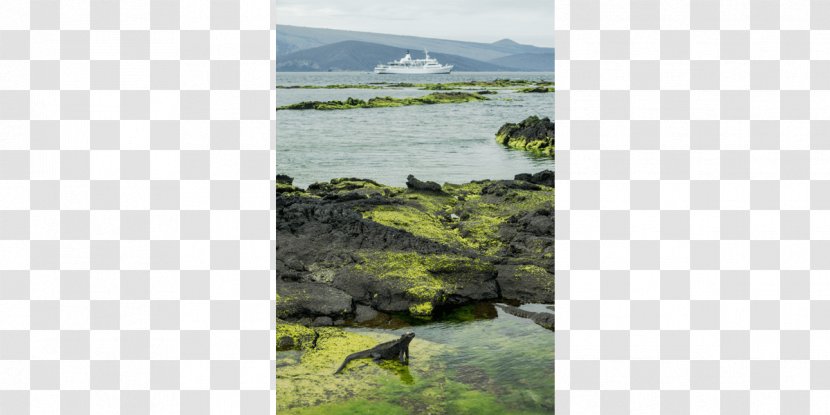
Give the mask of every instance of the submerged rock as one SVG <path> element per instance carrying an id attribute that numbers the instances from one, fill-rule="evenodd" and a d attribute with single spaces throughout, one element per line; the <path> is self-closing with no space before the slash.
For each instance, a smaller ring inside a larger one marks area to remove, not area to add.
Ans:
<path id="1" fill-rule="evenodd" d="M 498 304 L 497 306 L 509 314 L 522 318 L 528 318 L 540 326 L 553 331 L 555 327 L 555 315 L 550 313 L 542 312 L 535 312 L 521 309 L 510 305 Z"/>
<path id="2" fill-rule="evenodd" d="M 496 135 L 496 141 L 508 147 L 532 151 L 551 156 L 555 155 L 554 154 L 555 124 L 546 117 L 541 119 L 535 116 L 531 116 L 517 124 L 513 123 L 506 123 L 499 129 Z"/>

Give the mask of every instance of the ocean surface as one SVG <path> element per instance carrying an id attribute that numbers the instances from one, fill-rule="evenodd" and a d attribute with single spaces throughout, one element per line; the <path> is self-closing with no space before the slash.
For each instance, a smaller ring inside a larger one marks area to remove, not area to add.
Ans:
<path id="1" fill-rule="evenodd" d="M 554 160 L 523 151 L 507 149 L 495 142 L 495 133 L 504 123 L 520 121 L 531 115 L 554 118 L 554 93 L 517 93 L 511 90 L 500 90 L 494 95 L 488 95 L 489 101 L 449 104 L 325 111 L 310 110 L 277 112 L 276 150 L 277 172 L 295 178 L 295 185 L 305 187 L 312 183 L 339 177 L 355 177 L 372 179 L 387 185 L 404 186 L 407 175 L 412 174 L 423 180 L 457 183 L 480 179 L 512 179 L 517 173 L 530 173 L 554 168 Z M 489 81 L 499 78 L 554 81 L 554 73 L 502 72 L 457 72 L 445 75 L 378 75 L 367 72 L 277 72 L 277 86 L 306 85 L 361 84 L 381 82 L 440 83 L 476 80 Z M 344 100 L 349 97 L 366 99 L 378 96 L 409 97 L 422 96 L 434 92 L 410 88 L 390 89 L 277 89 L 277 106 L 312 100 Z"/>

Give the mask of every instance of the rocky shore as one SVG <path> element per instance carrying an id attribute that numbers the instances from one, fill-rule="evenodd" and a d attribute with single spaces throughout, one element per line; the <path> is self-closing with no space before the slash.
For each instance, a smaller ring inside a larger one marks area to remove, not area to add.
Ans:
<path id="1" fill-rule="evenodd" d="M 460 184 L 438 184 L 409 176 L 406 189 L 386 186 L 367 179 L 344 178 L 313 184 L 306 189 L 294 187 L 289 176 L 277 176 L 276 202 L 277 220 L 276 239 L 277 291 L 276 314 L 287 330 L 279 344 L 289 348 L 314 341 L 312 331 L 303 331 L 303 326 L 360 325 L 391 316 L 413 319 L 433 319 L 461 305 L 483 301 L 499 301 L 513 303 L 553 303 L 554 296 L 554 173 L 546 170 L 538 173 L 517 175 L 514 180 L 486 180 Z"/>
<path id="2" fill-rule="evenodd" d="M 513 148 L 531 151 L 550 156 L 554 156 L 555 140 L 555 124 L 546 117 L 541 119 L 535 116 L 531 116 L 518 123 L 506 123 L 499 129 L 496 135 L 496 141 L 500 144 Z"/>

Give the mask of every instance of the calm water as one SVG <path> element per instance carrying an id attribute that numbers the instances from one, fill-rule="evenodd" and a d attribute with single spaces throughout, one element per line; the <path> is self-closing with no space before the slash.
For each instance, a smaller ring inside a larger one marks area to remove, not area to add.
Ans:
<path id="1" fill-rule="evenodd" d="M 495 133 L 505 122 L 518 122 L 531 115 L 554 117 L 554 94 L 525 94 L 501 89 L 497 95 L 488 95 L 489 101 L 453 104 L 343 110 L 339 111 L 278 111 L 277 116 L 277 171 L 295 177 L 295 184 L 300 186 L 337 177 L 370 178 L 385 184 L 402 186 L 408 173 L 424 180 L 458 183 L 476 179 L 509 179 L 519 173 L 530 173 L 553 168 L 554 163 L 551 159 L 537 157 L 527 152 L 506 149 L 494 142 Z M 502 78 L 553 81 L 554 73 L 500 72 L 453 73 L 448 75 L 378 75 L 360 72 L 302 73 L 277 73 L 277 85 L 303 85 L 355 84 L 379 82 L 439 83 Z M 432 92 L 409 88 L 376 90 L 362 89 L 277 89 L 277 106 L 311 100 L 344 100 L 349 97 L 365 99 L 377 96 L 405 97 L 426 95 Z"/>
<path id="2" fill-rule="evenodd" d="M 381 387 L 367 393 L 358 394 L 345 402 L 334 402 L 319 408 L 311 407 L 285 412 L 291 414 L 338 414 L 355 413 L 378 414 L 420 414 L 424 413 L 466 415 L 511 414 L 552 414 L 554 407 L 554 333 L 536 325 L 529 320 L 512 316 L 491 305 L 490 313 L 497 314 L 496 318 L 461 321 L 453 319 L 394 330 L 356 329 L 352 331 L 367 334 L 378 333 L 399 335 L 409 330 L 417 334 L 411 346 L 412 353 L 409 367 L 404 376 L 389 375 Z M 423 347 L 425 341 L 440 347 L 441 352 L 428 359 L 416 350 Z M 522 309 L 551 312 L 543 304 L 527 304 Z M 439 371 L 421 372 L 426 364 L 445 368 Z M 319 378 L 329 378 L 331 371 L 326 367 L 327 372 L 320 373 Z M 295 352 L 277 352 L 278 359 Z M 359 365 L 374 365 L 367 359 Z M 357 373 L 364 369 L 355 364 Z M 340 380 L 354 375 L 345 374 Z M 370 408 L 388 408 L 375 411 Z"/>

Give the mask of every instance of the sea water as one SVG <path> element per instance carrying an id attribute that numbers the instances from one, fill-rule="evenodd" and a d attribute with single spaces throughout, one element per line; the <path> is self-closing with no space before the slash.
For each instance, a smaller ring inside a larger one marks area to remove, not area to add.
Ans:
<path id="1" fill-rule="evenodd" d="M 554 119 L 554 93 L 518 93 L 511 89 L 500 89 L 486 101 L 447 104 L 326 111 L 310 110 L 294 110 L 278 111 L 276 115 L 276 147 L 277 172 L 295 177 L 295 184 L 304 187 L 312 183 L 340 177 L 352 177 L 372 179 L 387 185 L 403 186 L 409 173 L 422 180 L 457 183 L 483 179 L 512 179 L 517 173 L 531 173 L 554 168 L 554 160 L 525 151 L 508 149 L 496 143 L 495 134 L 505 122 L 517 123 L 532 115 Z M 499 78 L 554 81 L 554 73 L 502 72 L 456 72 L 444 75 L 380 75 L 363 72 L 277 72 L 277 86 L 352 84 L 367 84 L 379 82 L 434 83 L 473 81 L 491 81 Z M 276 89 L 277 106 L 306 101 L 344 100 L 351 97 L 365 100 L 376 96 L 415 97 L 435 92 L 410 88 L 378 89 Z"/>

